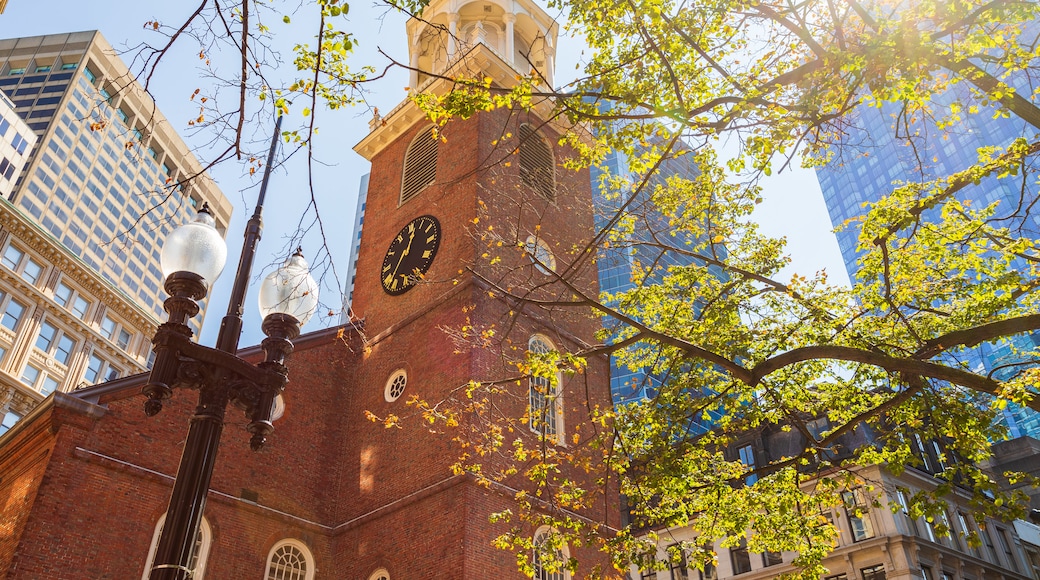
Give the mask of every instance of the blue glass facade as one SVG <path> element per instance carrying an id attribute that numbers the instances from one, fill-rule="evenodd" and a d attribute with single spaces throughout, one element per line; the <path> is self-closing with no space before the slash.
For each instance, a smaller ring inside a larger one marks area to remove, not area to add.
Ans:
<path id="1" fill-rule="evenodd" d="M 887 104 L 879 108 L 862 106 L 855 111 L 851 123 L 830 164 L 816 170 L 833 226 L 837 228 L 847 224 L 836 236 L 850 278 L 855 282 L 861 252 L 857 250 L 859 230 L 854 220 L 867 212 L 867 204 L 878 201 L 903 182 L 932 180 L 963 170 L 977 163 L 979 147 L 998 145 L 1006 146 L 1019 137 L 1033 137 L 1037 131 L 1016 118 L 998 118 L 986 111 L 970 116 L 953 126 L 941 129 L 933 123 L 922 122 L 906 124 L 897 105 Z M 975 370 L 1000 374 L 1005 366 L 1023 360 L 1014 352 L 1032 350 L 1040 341 L 1040 335 L 1018 335 L 1011 343 L 985 344 L 964 354 L 961 363 Z M 1023 193 L 1023 180 L 987 178 L 962 190 L 959 199 L 978 209 L 996 203 L 1003 210 L 1018 207 Z M 1012 437 L 1027 435 L 1040 439 L 1040 414 L 1011 404 L 1004 412 L 1002 421 Z M 1022 235 L 1040 238 L 1040 221 L 1035 210 L 1022 226 Z M 1034 183 L 1025 186 L 1034 200 L 1037 193 Z M 926 219 L 939 219 L 935 211 L 924 214 Z M 914 135 L 912 147 L 905 138 L 907 134 Z"/>
<path id="2" fill-rule="evenodd" d="M 642 224 L 634 229 L 628 244 L 614 244 L 609 248 L 601 248 L 597 260 L 601 294 L 613 294 L 634 288 L 632 277 L 636 265 L 656 264 L 664 266 L 686 266 L 695 264 L 695 258 L 665 252 L 654 244 L 641 242 L 651 242 L 651 231 L 669 231 L 667 219 L 653 207 L 648 195 L 641 194 L 627 207 L 630 212 L 640 216 Z M 611 375 L 611 393 L 614 404 L 618 405 L 653 397 L 666 378 L 647 369 L 633 369 L 619 363 L 612 356 Z M 611 151 L 601 167 L 592 168 L 591 175 L 597 230 L 605 228 L 624 199 L 613 199 L 599 186 L 605 173 L 611 176 L 630 176 L 629 161 L 622 152 Z M 658 173 L 643 191 L 653 191 L 653 184 L 660 184 L 672 176 L 693 178 L 699 173 L 691 155 L 683 155 L 663 162 Z M 712 412 L 708 412 L 709 417 L 696 419 L 702 429 L 713 421 Z M 723 273 L 714 267 L 708 268 L 716 277 L 724 277 Z M 724 248 L 718 248 L 718 252 L 724 255 Z"/>

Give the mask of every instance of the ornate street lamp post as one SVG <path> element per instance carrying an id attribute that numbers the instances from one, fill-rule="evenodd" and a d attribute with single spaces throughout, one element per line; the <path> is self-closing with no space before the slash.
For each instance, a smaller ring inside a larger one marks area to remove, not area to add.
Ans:
<path id="1" fill-rule="evenodd" d="M 192 577 L 192 559 L 218 451 L 227 404 L 231 402 L 245 411 L 252 450 L 259 450 L 273 430 L 272 415 L 276 399 L 286 386 L 288 372 L 284 363 L 303 324 L 314 314 L 318 303 L 318 289 L 300 250 L 263 281 L 260 291 L 260 307 L 263 323 L 265 360 L 254 366 L 236 356 L 242 325 L 242 309 L 257 244 L 262 233 L 262 208 L 282 121 L 278 117 L 256 208 L 246 227 L 245 240 L 226 316 L 222 320 L 215 349 L 192 342 L 192 332 L 186 322 L 199 312 L 198 300 L 202 300 L 223 268 L 227 251 L 205 204 L 194 221 L 173 231 L 162 249 L 161 262 L 168 298 L 163 305 L 170 319 L 159 327 L 153 340 L 155 359 L 148 382 L 143 389 L 146 413 L 151 417 L 158 413 L 174 388 L 185 387 L 199 390 L 199 402 L 189 428 L 165 520 L 149 576 L 150 580 L 186 580 Z"/>

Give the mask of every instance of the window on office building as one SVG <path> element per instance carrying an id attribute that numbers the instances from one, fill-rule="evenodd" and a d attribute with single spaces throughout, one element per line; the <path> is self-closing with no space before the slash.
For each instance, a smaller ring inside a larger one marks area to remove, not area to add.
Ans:
<path id="1" fill-rule="evenodd" d="M 969 552 L 976 557 L 981 557 L 981 554 L 977 546 L 972 545 L 971 539 L 975 531 L 971 521 L 963 512 L 957 510 L 956 515 L 957 522 L 959 529 L 957 532 L 951 531 L 951 533 L 959 533 L 962 543 L 968 546 Z"/>
<path id="2" fill-rule="evenodd" d="M 730 548 L 730 557 L 734 575 L 752 571 L 750 556 L 747 547 L 746 540 L 741 539 L 740 544 Z"/>
<path id="3" fill-rule="evenodd" d="M 45 321 L 41 323 L 40 330 L 35 345 L 40 350 L 47 354 L 52 356 L 60 363 L 67 366 L 70 361 L 72 352 L 75 347 L 75 342 L 69 335 L 49 322 Z"/>
<path id="4" fill-rule="evenodd" d="M 119 377 L 121 371 L 109 362 L 95 353 L 90 356 L 88 360 L 88 365 L 84 375 L 84 380 L 87 385 L 110 381 Z"/>
<path id="5" fill-rule="evenodd" d="M 740 461 L 747 469 L 748 474 L 745 479 L 745 483 L 750 486 L 757 482 L 758 476 L 755 472 L 756 466 L 756 462 L 754 449 L 752 445 L 746 445 L 739 448 L 738 452 Z"/>
<path id="6" fill-rule="evenodd" d="M 910 492 L 903 488 L 897 488 L 895 494 L 896 500 L 899 505 L 900 510 L 903 520 L 906 524 L 909 532 L 914 535 L 919 535 L 916 519 L 910 516 L 909 505 Z"/>
<path id="7" fill-rule="evenodd" d="M 1031 569 L 1033 578 L 1040 579 L 1040 549 L 1031 547 L 1025 547 L 1024 550 L 1028 564 Z"/>
<path id="8" fill-rule="evenodd" d="M 32 365 L 26 365 L 26 366 L 21 376 L 21 381 L 27 385 L 35 388 L 36 384 L 40 377 L 42 370 Z"/>
<path id="9" fill-rule="evenodd" d="M 44 270 L 44 266 L 39 262 L 14 245 L 10 243 L 0 258 L 0 262 L 9 269 L 17 273 L 27 282 L 34 285 L 39 281 Z"/>
<path id="10" fill-rule="evenodd" d="M 90 307 L 90 302 L 77 291 L 62 281 L 56 287 L 54 293 L 54 301 L 74 313 L 78 318 L 83 319 Z"/>
<path id="11" fill-rule="evenodd" d="M 979 534 L 986 548 L 988 559 L 991 562 L 999 564 L 999 561 L 994 543 L 990 531 L 986 528 L 980 526 Z"/>
<path id="12" fill-rule="evenodd" d="M 870 515 L 870 502 L 864 489 L 862 487 L 841 493 L 854 542 L 862 541 L 874 537 L 874 533 Z"/>
<path id="13" fill-rule="evenodd" d="M 20 264 L 25 255 L 25 253 L 12 244 L 6 248 L 0 261 L 3 265 L 12 270 L 16 270 Z"/>
<path id="14" fill-rule="evenodd" d="M 116 330 L 118 325 L 113 319 L 106 315 L 103 319 L 100 325 L 101 333 L 104 337 L 110 340 L 114 339 Z"/>
<path id="15" fill-rule="evenodd" d="M 0 435 L 4 434 L 22 418 L 22 415 L 13 411 L 8 410 L 5 414 L 2 421 L 0 424 Z"/>
<path id="16" fill-rule="evenodd" d="M 1000 527 L 994 527 L 999 544 L 1009 568 L 1017 572 L 1020 571 L 1019 565 L 1012 546 L 1007 530 Z"/>
<path id="17" fill-rule="evenodd" d="M 881 564 L 861 569 L 862 580 L 886 580 L 886 575 L 884 565 Z"/>
<path id="18" fill-rule="evenodd" d="M 689 580 L 689 572 L 687 556 L 685 551 L 678 544 L 674 544 L 665 551 L 668 557 L 670 576 L 670 580 Z"/>
<path id="19" fill-rule="evenodd" d="M 9 298 L 3 312 L 0 316 L 0 325 L 14 331 L 17 327 L 26 310 L 25 306 L 13 298 L 5 297 Z"/>

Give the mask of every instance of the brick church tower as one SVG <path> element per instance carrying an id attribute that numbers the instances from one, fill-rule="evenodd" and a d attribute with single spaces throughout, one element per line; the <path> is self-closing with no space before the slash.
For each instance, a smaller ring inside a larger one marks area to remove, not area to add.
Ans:
<path id="1" fill-rule="evenodd" d="M 516 498 L 524 491 L 536 512 L 558 510 L 549 490 L 536 488 L 522 473 L 484 478 L 458 466 L 460 458 L 500 436 L 508 448 L 546 449 L 595 467 L 598 452 L 584 446 L 593 431 L 588 412 L 610 407 L 607 359 L 591 359 L 579 373 L 558 373 L 557 380 L 526 377 L 527 352 L 579 352 L 593 343 L 598 322 L 588 310 L 557 306 L 597 292 L 590 249 L 593 225 L 589 173 L 562 168 L 568 151 L 558 144 L 566 125 L 552 121 L 548 101 L 530 109 L 484 112 L 434 128 L 409 99 L 379 119 L 355 149 L 373 163 L 353 299 L 354 323 L 301 336 L 289 363 L 290 379 L 269 444 L 259 453 L 249 452 L 246 433 L 231 425 L 225 430 L 196 552 L 195 578 L 399 580 L 519 578 L 515 554 L 491 546 L 506 531 L 537 538 L 543 530 L 527 521 L 491 521 L 493 512 L 518 511 Z M 143 375 L 52 396 L 0 438 L 0 578 L 141 578 L 152 556 L 195 395 L 178 391 L 159 416 L 148 419 L 141 410 Z M 535 74 L 551 87 L 556 28 L 550 18 L 532 2 L 433 0 L 420 21 L 408 25 L 414 92 L 445 93 L 453 77 L 490 78 L 494 87 L 509 88 L 520 75 Z M 599 476 L 563 463 L 558 477 L 579 480 L 595 493 L 570 515 L 608 530 L 619 525 L 617 489 L 590 484 Z M 579 559 L 579 578 L 606 561 L 594 549 L 563 546 L 561 552 Z M 508 470 L 503 452 L 480 458 L 482 473 L 491 476 Z M 535 577 L 555 580 L 571 577 L 542 570 Z M 258 359 L 258 348 L 239 353 Z M 246 422 L 229 409 L 229 421 Z"/>

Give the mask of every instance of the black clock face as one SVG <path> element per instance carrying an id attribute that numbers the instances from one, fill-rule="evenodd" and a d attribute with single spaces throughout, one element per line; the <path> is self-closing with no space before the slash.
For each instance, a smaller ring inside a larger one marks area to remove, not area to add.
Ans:
<path id="1" fill-rule="evenodd" d="M 424 215 L 414 219 L 401 230 L 391 242 L 381 267 L 380 279 L 384 291 L 391 295 L 399 295 L 414 287 L 431 266 L 440 242 L 440 226 L 438 220 L 432 216 Z"/>

